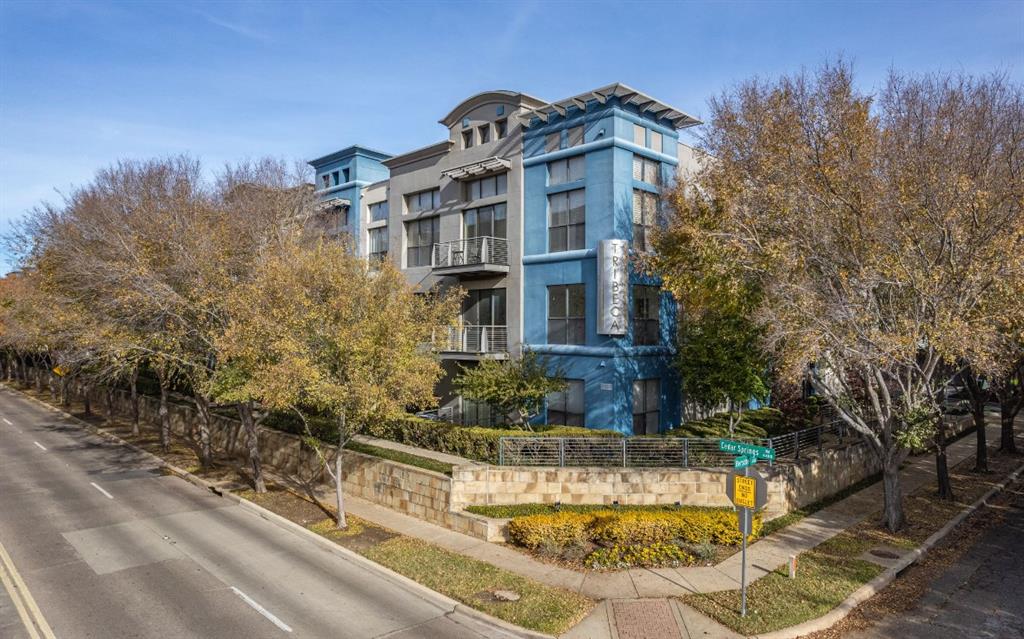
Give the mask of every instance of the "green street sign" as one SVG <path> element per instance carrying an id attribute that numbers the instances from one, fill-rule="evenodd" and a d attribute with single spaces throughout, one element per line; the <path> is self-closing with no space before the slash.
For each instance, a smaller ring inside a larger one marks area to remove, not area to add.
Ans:
<path id="1" fill-rule="evenodd" d="M 725 439 L 719 439 L 719 448 L 721 452 L 731 453 L 741 455 L 751 455 L 758 459 L 775 460 L 775 452 L 773 448 L 764 447 Z"/>
<path id="2" fill-rule="evenodd" d="M 738 455 L 734 460 L 734 468 L 740 469 L 756 464 L 757 460 L 756 456 L 752 455 Z"/>

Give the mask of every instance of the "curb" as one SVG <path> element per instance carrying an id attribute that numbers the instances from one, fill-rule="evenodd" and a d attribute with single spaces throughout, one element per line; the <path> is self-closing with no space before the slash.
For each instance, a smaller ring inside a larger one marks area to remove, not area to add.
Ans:
<path id="1" fill-rule="evenodd" d="M 326 551 L 353 562 L 424 599 L 445 611 L 445 616 L 456 615 L 506 631 L 512 636 L 527 639 L 557 639 L 552 635 L 544 634 L 520 627 L 463 604 L 325 538 L 255 503 L 238 496 L 167 462 L 161 458 L 111 433 L 105 431 L 47 403 L 2 382 L 2 387 L 15 392 L 26 399 L 79 424 L 92 433 L 126 447 L 151 459 L 172 474 L 192 484 L 210 491 L 271 523 L 318 545 Z"/>
<path id="2" fill-rule="evenodd" d="M 859 604 L 869 599 L 890 584 L 906 569 L 923 557 L 930 549 L 947 536 L 965 519 L 983 506 L 987 505 L 989 500 L 1019 478 L 1024 471 L 1024 463 L 1009 474 L 999 483 L 949 521 L 914 550 L 872 580 L 855 591 L 827 614 L 809 621 L 773 632 L 748 636 L 757 639 L 793 639 L 808 634 L 828 629 L 852 612 Z"/>

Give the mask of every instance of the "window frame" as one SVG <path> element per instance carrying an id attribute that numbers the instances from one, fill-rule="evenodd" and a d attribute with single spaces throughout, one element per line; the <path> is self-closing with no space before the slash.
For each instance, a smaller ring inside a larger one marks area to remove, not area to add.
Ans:
<path id="1" fill-rule="evenodd" d="M 388 226 L 381 226 L 368 229 L 367 234 L 367 254 L 369 261 L 378 260 L 382 261 L 387 258 L 389 247 Z M 383 250 L 373 251 L 373 245 L 375 236 L 383 239 Z"/>
<path id="2" fill-rule="evenodd" d="M 479 140 L 478 144 L 481 145 L 486 144 L 490 142 L 491 125 L 488 123 L 478 127 L 478 134 L 477 139 Z"/>
<path id="3" fill-rule="evenodd" d="M 441 203 L 440 196 L 440 191 L 439 186 L 431 189 L 427 189 L 411 193 L 405 195 L 406 208 L 408 213 L 415 213 L 435 210 L 439 208 Z M 414 197 L 418 207 L 421 205 L 423 195 L 430 193 L 431 204 L 428 208 L 414 208 L 412 204 Z"/>
<path id="4" fill-rule="evenodd" d="M 585 427 L 586 415 L 585 380 L 581 379 L 564 379 L 567 384 L 566 390 L 549 394 L 546 399 L 546 424 L 555 425 Z M 578 401 L 579 412 L 571 411 L 574 395 Z"/>
<path id="5" fill-rule="evenodd" d="M 432 257 L 433 245 L 439 243 L 440 216 L 429 216 L 414 220 L 410 220 L 405 223 L 406 241 L 406 268 L 416 268 L 432 265 Z M 426 223 L 431 224 L 430 235 L 431 241 L 425 244 L 413 244 L 410 232 L 415 226 L 415 237 L 418 243 L 422 235 L 421 226 Z M 422 256 L 424 249 L 426 253 L 426 262 L 421 264 Z M 412 257 L 415 253 L 417 257 L 415 265 Z"/>
<path id="6" fill-rule="evenodd" d="M 561 131 L 558 131 L 546 134 L 544 139 L 545 147 L 545 153 L 551 153 L 559 150 L 562 148 L 561 139 Z"/>
<path id="7" fill-rule="evenodd" d="M 494 122 L 495 130 L 495 139 L 497 140 L 504 139 L 508 134 L 508 118 L 502 118 Z"/>
<path id="8" fill-rule="evenodd" d="M 507 204 L 502 202 L 489 205 L 470 208 L 463 211 L 463 239 L 470 239 L 480 237 L 494 237 L 507 239 L 508 230 L 507 227 Z M 482 234 L 479 230 L 482 226 L 481 215 L 489 210 L 490 216 L 490 226 L 492 233 Z M 471 225 L 477 229 L 475 234 L 470 235 L 470 224 L 467 219 L 471 215 L 476 215 L 476 221 Z M 495 232 L 498 220 L 503 221 L 503 234 L 499 235 Z M 500 209 L 500 218 L 498 214 Z"/>
<path id="9" fill-rule="evenodd" d="M 632 387 L 632 426 L 634 435 L 657 434 L 660 429 L 661 403 L 661 378 L 656 378 L 634 379 Z M 656 407 L 650 406 L 652 393 L 655 397 Z M 638 429 L 638 418 L 642 419 L 643 429 Z M 641 399 L 642 405 L 638 407 L 638 394 Z M 654 420 L 654 427 L 652 432 L 651 427 L 652 416 Z"/>
<path id="10" fill-rule="evenodd" d="M 647 148 L 647 128 L 639 124 L 634 123 L 633 132 L 633 143 L 640 147 Z M 640 137 L 640 141 L 638 141 L 638 136 Z"/>
<path id="11" fill-rule="evenodd" d="M 586 158 L 585 154 L 580 154 L 547 162 L 548 180 L 548 185 L 552 186 L 566 184 L 582 180 L 586 178 Z M 561 169 L 564 165 L 564 179 L 556 180 L 555 176 L 561 174 Z M 573 166 L 578 167 L 578 177 L 573 177 Z"/>
<path id="12" fill-rule="evenodd" d="M 660 312 L 661 308 L 661 288 L 655 285 L 641 284 L 634 284 L 632 294 L 632 308 L 633 342 L 635 346 L 655 346 L 660 344 L 661 338 Z"/>
<path id="13" fill-rule="evenodd" d="M 548 194 L 548 252 L 552 253 L 583 249 L 586 248 L 586 188 L 579 188 Z M 564 223 L 555 224 L 556 216 L 564 214 Z M 574 196 L 579 198 L 580 206 L 573 208 Z M 564 210 L 554 205 L 564 200 Z M 556 238 L 564 239 L 562 243 L 556 242 Z"/>
<path id="14" fill-rule="evenodd" d="M 643 189 L 633 188 L 632 219 L 633 249 L 648 253 L 653 250 L 651 236 L 658 223 L 660 204 L 660 196 L 656 193 Z M 640 203 L 639 212 L 637 208 L 638 199 Z"/>
<path id="15" fill-rule="evenodd" d="M 462 142 L 462 149 L 464 150 L 474 147 L 474 142 L 475 136 L 473 128 L 466 128 L 461 132 Z"/>
<path id="16" fill-rule="evenodd" d="M 507 194 L 508 188 L 508 171 L 466 181 L 464 184 L 464 193 L 465 201 L 470 202 L 486 198 L 489 198 Z M 488 195 L 484 195 L 484 183 L 494 180 L 494 192 Z M 474 187 L 476 191 L 474 194 Z"/>
<path id="17" fill-rule="evenodd" d="M 567 137 L 566 148 L 570 148 L 584 144 L 585 130 L 583 125 L 578 125 L 567 129 Z"/>
<path id="18" fill-rule="evenodd" d="M 585 284 L 580 283 L 549 285 L 547 289 L 547 344 L 586 345 L 586 315 L 587 309 Z M 574 315 L 577 310 L 580 314 Z"/>
<path id="19" fill-rule="evenodd" d="M 660 161 L 649 158 L 639 154 L 633 153 L 632 175 L 634 180 L 655 186 L 660 186 L 662 169 Z"/>

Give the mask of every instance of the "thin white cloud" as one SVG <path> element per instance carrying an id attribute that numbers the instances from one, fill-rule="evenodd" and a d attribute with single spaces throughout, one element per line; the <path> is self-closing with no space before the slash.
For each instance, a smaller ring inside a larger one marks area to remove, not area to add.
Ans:
<path id="1" fill-rule="evenodd" d="M 243 37 L 265 43 L 273 42 L 273 38 L 267 34 L 242 24 L 231 22 L 194 8 L 194 12 L 213 25 L 220 27 Z"/>

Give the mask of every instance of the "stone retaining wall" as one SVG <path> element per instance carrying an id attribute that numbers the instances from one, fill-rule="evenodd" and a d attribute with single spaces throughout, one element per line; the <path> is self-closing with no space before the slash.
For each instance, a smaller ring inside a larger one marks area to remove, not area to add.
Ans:
<path id="1" fill-rule="evenodd" d="M 730 506 L 724 487 L 730 469 L 677 469 L 511 467 L 472 465 L 454 467 L 451 479 L 442 474 L 346 450 L 344 462 L 344 489 L 346 493 L 418 518 L 486 540 L 503 541 L 505 521 L 486 518 L 464 512 L 466 506 L 538 503 L 597 504 L 675 504 L 703 506 Z M 761 463 L 757 469 L 767 478 L 769 496 L 764 515 L 770 519 L 829 496 L 879 471 L 881 466 L 866 444 L 855 443 L 811 453 L 799 461 L 788 461 L 769 467 Z M 277 472 L 307 482 L 327 480 L 316 454 L 295 435 L 265 428 L 259 428 L 259 447 L 264 463 Z M 215 449 L 244 460 L 247 456 L 245 437 L 239 421 L 217 415 L 211 434 Z M 197 438 L 198 415 L 193 407 L 181 404 L 169 404 L 172 431 L 183 437 Z M 140 395 L 140 419 L 152 429 L 158 422 L 158 399 Z M 129 415 L 129 395 L 119 391 L 116 395 L 116 411 Z M 103 411 L 103 391 L 98 389 L 91 393 L 94 408 Z M 956 432 L 970 426 L 969 415 L 952 426 Z M 335 447 L 325 446 L 328 455 L 333 455 Z"/>

